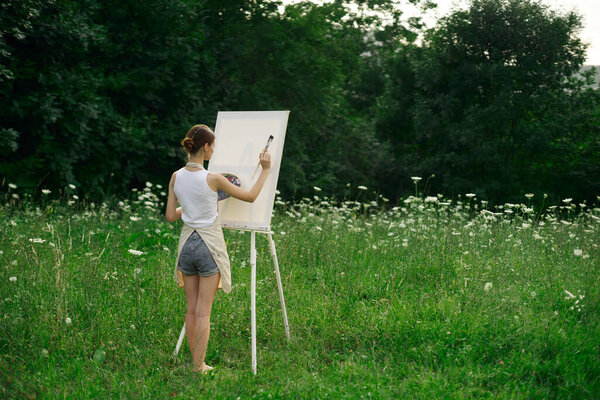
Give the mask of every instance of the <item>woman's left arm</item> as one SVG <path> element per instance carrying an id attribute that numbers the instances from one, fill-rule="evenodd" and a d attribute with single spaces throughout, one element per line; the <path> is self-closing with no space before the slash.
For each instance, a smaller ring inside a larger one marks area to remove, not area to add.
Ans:
<path id="1" fill-rule="evenodd" d="M 174 192 L 174 185 L 176 177 L 176 173 L 173 173 L 169 185 L 167 204 L 166 208 L 165 217 L 168 222 L 173 222 L 181 218 L 182 212 L 181 207 L 177 208 L 177 198 Z"/>

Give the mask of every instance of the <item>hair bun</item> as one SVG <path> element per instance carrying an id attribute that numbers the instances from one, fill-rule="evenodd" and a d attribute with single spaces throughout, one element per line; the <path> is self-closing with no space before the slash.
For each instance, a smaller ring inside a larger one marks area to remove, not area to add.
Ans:
<path id="1" fill-rule="evenodd" d="M 189 152 L 192 153 L 194 153 L 197 149 L 194 141 L 193 138 L 186 137 L 182 142 L 183 147 Z"/>

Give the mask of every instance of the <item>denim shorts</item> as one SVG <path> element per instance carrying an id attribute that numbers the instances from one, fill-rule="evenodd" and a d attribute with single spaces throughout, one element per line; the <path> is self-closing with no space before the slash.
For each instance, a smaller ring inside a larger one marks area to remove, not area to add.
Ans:
<path id="1" fill-rule="evenodd" d="M 190 236 L 182 248 L 179 259 L 178 269 L 185 275 L 196 275 L 204 277 L 213 275 L 219 272 L 218 268 L 215 261 L 205 243 L 197 232 L 195 230 Z"/>

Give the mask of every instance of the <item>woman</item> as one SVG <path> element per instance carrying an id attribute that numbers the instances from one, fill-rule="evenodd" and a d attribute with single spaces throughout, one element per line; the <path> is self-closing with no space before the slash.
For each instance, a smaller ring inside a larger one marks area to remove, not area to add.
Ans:
<path id="1" fill-rule="evenodd" d="M 270 170 L 271 162 L 269 153 L 264 151 L 258 156 L 262 169 L 261 174 L 250 190 L 244 190 L 228 181 L 224 176 L 206 171 L 203 165 L 205 160 L 210 160 L 214 150 L 215 134 L 205 125 L 195 125 L 189 131 L 181 143 L 188 155 L 188 162 L 185 167 L 173 173 L 170 181 L 166 212 L 166 221 L 171 222 L 181 218 L 184 223 L 180 238 L 175 270 L 175 278 L 180 287 L 184 287 L 187 300 L 186 326 L 187 338 L 193 359 L 194 371 L 208 372 L 213 368 L 205 364 L 205 356 L 210 330 L 210 315 L 213 301 L 220 282 L 225 293 L 230 293 L 231 285 L 229 260 L 217 212 L 217 191 L 220 190 L 240 200 L 252 202 L 257 198 Z M 182 207 L 177 208 L 178 201 Z"/>

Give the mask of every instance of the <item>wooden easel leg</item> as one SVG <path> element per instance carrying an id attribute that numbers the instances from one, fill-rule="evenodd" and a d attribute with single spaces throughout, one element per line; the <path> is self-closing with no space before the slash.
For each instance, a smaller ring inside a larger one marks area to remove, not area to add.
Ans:
<path id="1" fill-rule="evenodd" d="M 176 347 L 172 355 L 173 358 L 176 358 L 177 356 L 183 341 L 185 335 L 186 329 L 186 327 L 185 322 L 184 322 L 178 341 L 176 345 Z"/>
<path id="2" fill-rule="evenodd" d="M 251 234 L 251 332 L 252 362 L 252 369 L 254 374 L 256 375 L 257 371 L 256 337 L 256 254 L 255 231 L 252 231 Z"/>
<path id="3" fill-rule="evenodd" d="M 273 258 L 277 283 L 282 310 L 285 332 L 288 342 L 290 339 L 289 327 L 286 310 L 284 297 L 280 274 L 274 241 L 273 241 L 271 232 L 268 235 L 271 252 Z"/>

